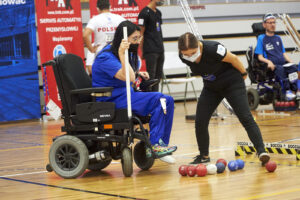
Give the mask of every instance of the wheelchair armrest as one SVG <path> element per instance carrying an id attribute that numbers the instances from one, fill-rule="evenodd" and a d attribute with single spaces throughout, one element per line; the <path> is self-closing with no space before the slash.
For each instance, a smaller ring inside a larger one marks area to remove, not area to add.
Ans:
<path id="1" fill-rule="evenodd" d="M 71 95 L 76 95 L 83 94 L 90 95 L 94 97 L 111 96 L 111 92 L 113 91 L 113 87 L 99 87 L 97 88 L 88 88 L 72 90 L 71 93 Z"/>

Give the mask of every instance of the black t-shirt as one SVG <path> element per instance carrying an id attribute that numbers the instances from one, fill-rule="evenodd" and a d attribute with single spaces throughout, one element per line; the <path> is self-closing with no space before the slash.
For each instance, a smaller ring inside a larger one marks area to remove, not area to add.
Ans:
<path id="1" fill-rule="evenodd" d="M 193 73 L 193 74 L 202 76 L 205 85 L 220 84 L 224 79 L 229 80 L 233 76 L 237 76 L 241 77 L 241 76 L 240 72 L 231 65 L 230 63 L 222 62 L 227 53 L 227 49 L 221 44 L 219 42 L 211 41 L 201 41 L 203 45 L 203 47 L 201 59 L 199 63 L 191 62 L 184 59 L 181 54 L 179 56 L 183 63 L 187 64 L 190 68 Z"/>
<path id="2" fill-rule="evenodd" d="M 145 28 L 144 37 L 143 52 L 144 54 L 151 53 L 160 53 L 164 52 L 163 40 L 161 27 L 162 21 L 162 16 L 161 12 L 157 9 L 156 8 L 156 12 L 149 8 L 150 7 L 146 7 L 141 10 L 141 11 L 138 16 L 138 25 L 146 27 Z"/>

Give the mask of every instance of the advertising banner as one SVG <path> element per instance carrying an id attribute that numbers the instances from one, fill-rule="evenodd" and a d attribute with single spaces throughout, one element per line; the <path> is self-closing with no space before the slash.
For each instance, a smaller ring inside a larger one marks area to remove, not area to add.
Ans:
<path id="1" fill-rule="evenodd" d="M 146 6 L 147 6 L 150 1 L 151 0 L 110 0 L 111 7 L 110 11 L 113 13 L 120 15 L 126 19 L 129 20 L 134 23 L 137 24 L 138 22 L 137 20 L 139 12 Z M 93 16 L 98 14 L 97 7 L 97 0 L 90 0 L 90 16 L 93 17 Z"/>
<path id="2" fill-rule="evenodd" d="M 11 121 L 41 118 L 41 112 L 38 75 L 37 52 L 36 38 L 35 15 L 34 0 L 0 0 L 0 122 L 7 121 Z"/>
<path id="3" fill-rule="evenodd" d="M 84 58 L 82 31 L 81 4 L 79 0 L 74 1 L 68 0 L 36 0 L 36 9 L 38 30 L 39 44 L 41 63 L 48 61 L 60 54 L 68 53 L 72 53 Z M 42 71 L 44 87 L 45 101 L 46 106 L 51 101 L 51 105 L 55 104 L 61 108 L 60 98 L 58 93 L 53 71 L 51 66 L 42 66 Z"/>

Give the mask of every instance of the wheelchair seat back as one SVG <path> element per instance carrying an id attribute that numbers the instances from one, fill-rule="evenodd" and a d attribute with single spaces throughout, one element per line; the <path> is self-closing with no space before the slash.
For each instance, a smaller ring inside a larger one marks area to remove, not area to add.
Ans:
<path id="1" fill-rule="evenodd" d="M 269 71 L 268 72 L 267 65 L 264 63 L 260 62 L 254 53 L 254 49 L 253 46 L 249 46 L 246 52 L 246 56 L 248 64 L 248 68 L 247 69 L 248 73 L 251 83 L 257 83 L 265 81 L 271 78 L 272 78 L 272 76 Z"/>
<path id="2" fill-rule="evenodd" d="M 63 108 L 67 114 L 67 115 L 75 113 L 75 108 L 77 103 L 89 102 L 93 98 L 89 95 L 80 94 L 76 100 L 71 98 L 71 90 L 77 89 L 90 88 L 92 87 L 92 83 L 91 79 L 87 74 L 84 68 L 84 65 L 82 59 L 76 55 L 72 54 L 64 54 L 57 56 L 54 60 L 56 64 L 53 66 L 56 80 L 60 97 L 61 97 Z M 70 103 L 72 99 L 73 103 Z M 74 100 L 77 101 L 74 104 Z"/>

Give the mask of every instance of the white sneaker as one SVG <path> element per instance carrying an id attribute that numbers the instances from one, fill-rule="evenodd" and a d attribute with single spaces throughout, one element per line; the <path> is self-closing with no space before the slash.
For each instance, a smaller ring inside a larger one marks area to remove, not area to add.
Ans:
<path id="1" fill-rule="evenodd" d="M 160 160 L 167 163 L 172 164 L 173 164 L 177 161 L 176 160 L 173 156 L 169 155 L 163 157 L 161 157 Z"/>
<path id="2" fill-rule="evenodd" d="M 300 90 L 298 90 L 296 94 L 296 98 L 299 99 L 300 99 Z"/>
<path id="3" fill-rule="evenodd" d="M 291 101 L 289 100 L 293 100 L 296 96 L 291 90 L 287 90 L 289 91 L 286 91 L 286 100 Z"/>

